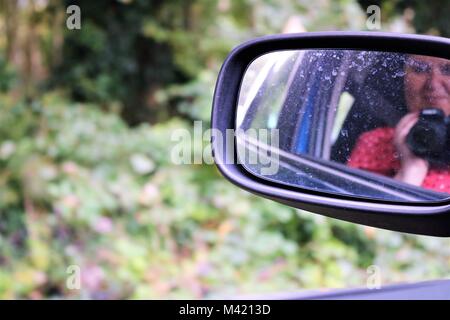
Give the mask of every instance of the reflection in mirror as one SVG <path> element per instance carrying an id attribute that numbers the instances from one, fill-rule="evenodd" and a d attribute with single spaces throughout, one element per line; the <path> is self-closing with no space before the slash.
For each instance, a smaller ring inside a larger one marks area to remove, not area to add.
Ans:
<path id="1" fill-rule="evenodd" d="M 255 59 L 248 68 L 241 85 L 236 119 L 238 158 L 247 170 L 263 178 L 289 185 L 337 194 L 394 201 L 436 201 L 446 199 L 450 194 L 450 61 L 442 58 L 387 52 L 327 49 L 323 50 L 296 50 L 272 52 Z"/>

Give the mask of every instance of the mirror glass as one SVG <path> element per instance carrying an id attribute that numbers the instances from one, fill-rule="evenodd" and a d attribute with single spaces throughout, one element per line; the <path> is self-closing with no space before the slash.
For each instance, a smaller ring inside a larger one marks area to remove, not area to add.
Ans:
<path id="1" fill-rule="evenodd" d="M 442 58 L 399 53 L 334 49 L 296 50 L 271 52 L 254 60 L 247 69 L 241 84 L 236 116 L 236 134 L 238 161 L 248 170 L 261 178 L 292 186 L 341 195 L 405 202 L 428 202 L 444 200 L 450 196 L 450 61 Z"/>

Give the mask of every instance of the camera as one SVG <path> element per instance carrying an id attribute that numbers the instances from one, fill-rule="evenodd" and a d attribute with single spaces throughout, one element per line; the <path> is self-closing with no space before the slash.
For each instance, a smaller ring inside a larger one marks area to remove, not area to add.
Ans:
<path id="1" fill-rule="evenodd" d="M 450 165 L 450 116 L 446 117 L 443 111 L 437 108 L 429 107 L 424 109 L 420 112 L 418 121 L 416 123 L 411 129 L 407 136 L 406 141 L 411 151 L 417 156 L 428 160 L 431 165 L 440 166 Z"/>

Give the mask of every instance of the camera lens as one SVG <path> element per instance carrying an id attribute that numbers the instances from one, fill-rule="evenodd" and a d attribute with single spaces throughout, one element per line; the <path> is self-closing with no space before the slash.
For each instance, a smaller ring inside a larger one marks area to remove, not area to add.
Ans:
<path id="1" fill-rule="evenodd" d="M 419 119 L 410 131 L 407 138 L 407 142 L 409 145 L 412 152 L 418 156 L 429 158 L 432 157 L 438 157 L 445 149 L 447 142 L 447 125 L 444 120 L 444 115 L 441 109 L 429 108 L 421 111 Z"/>

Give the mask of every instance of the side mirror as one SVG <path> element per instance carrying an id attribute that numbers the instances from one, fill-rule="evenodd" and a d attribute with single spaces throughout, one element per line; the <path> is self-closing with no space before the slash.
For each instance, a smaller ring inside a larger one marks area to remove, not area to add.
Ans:
<path id="1" fill-rule="evenodd" d="M 212 148 L 216 164 L 223 175 L 238 186 L 256 194 L 291 206 L 339 219 L 371 226 L 404 232 L 445 237 L 450 235 L 450 39 L 437 37 L 366 32 L 328 32 L 268 36 L 247 42 L 234 49 L 225 61 L 218 78 L 214 97 L 212 117 Z"/>

